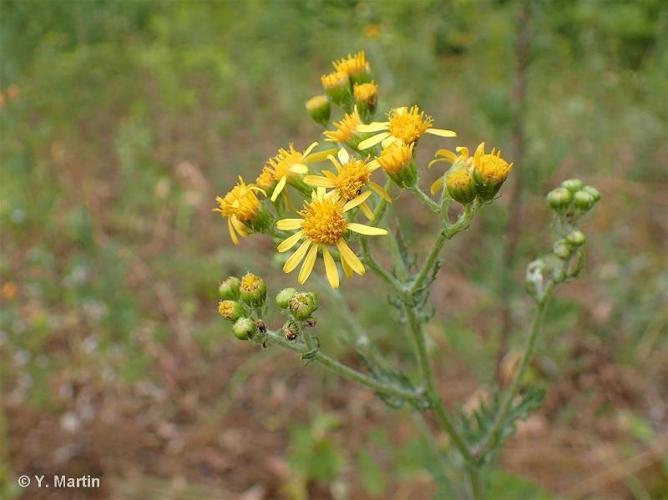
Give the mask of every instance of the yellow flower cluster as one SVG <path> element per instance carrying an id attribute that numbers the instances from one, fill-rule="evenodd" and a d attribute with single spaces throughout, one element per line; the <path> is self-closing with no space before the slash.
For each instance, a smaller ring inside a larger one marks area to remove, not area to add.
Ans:
<path id="1" fill-rule="evenodd" d="M 386 121 L 371 121 L 378 102 L 379 87 L 371 78 L 371 67 L 363 51 L 332 62 L 334 71 L 321 76 L 321 82 L 326 95 L 317 95 L 306 101 L 305 107 L 315 122 L 325 127 L 323 134 L 326 142 L 338 144 L 336 148 L 318 149 L 318 142 L 314 142 L 302 151 L 292 144 L 280 149 L 267 160 L 253 184 L 246 184 L 242 179 L 226 196 L 217 198 L 219 206 L 216 210 L 227 219 L 230 236 L 234 243 L 253 232 L 267 232 L 277 239 L 277 249 L 280 254 L 298 247 L 286 260 L 283 268 L 286 274 L 301 266 L 297 280 L 303 284 L 312 273 L 318 256 L 322 256 L 326 276 L 332 287 L 339 287 L 339 261 L 344 275 L 364 274 L 365 266 L 349 244 L 359 238 L 388 234 L 386 229 L 356 222 L 359 214 L 376 223 L 381 204 L 393 202 L 385 188 L 372 179 L 375 172 L 382 171 L 395 186 L 417 190 L 418 172 L 415 163 L 415 150 L 420 139 L 426 134 L 449 138 L 457 135 L 450 130 L 433 127 L 434 120 L 416 105 L 389 109 Z M 446 160 L 454 166 L 432 185 L 432 195 L 446 189 L 452 199 L 468 204 L 477 197 L 482 201 L 491 201 L 512 168 L 495 149 L 487 155 L 482 143 L 471 158 L 466 148 L 456 148 L 456 153 L 446 149 L 438 150 L 433 164 Z M 333 106 L 340 108 L 340 117 L 333 121 L 333 129 L 328 129 Z M 303 199 L 301 208 L 295 209 L 291 198 L 293 193 Z M 332 167 L 314 171 L 313 165 L 328 160 Z"/>

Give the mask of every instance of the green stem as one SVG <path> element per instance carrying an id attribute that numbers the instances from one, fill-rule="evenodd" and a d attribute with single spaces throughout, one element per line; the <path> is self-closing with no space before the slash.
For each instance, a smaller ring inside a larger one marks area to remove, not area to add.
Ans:
<path id="1" fill-rule="evenodd" d="M 439 213 L 441 208 L 440 205 L 433 200 L 416 184 L 416 185 L 408 189 L 414 193 L 415 193 L 422 203 L 430 209 L 433 213 Z"/>
<path id="2" fill-rule="evenodd" d="M 373 257 L 371 254 L 367 237 L 362 237 L 360 241 L 361 245 L 364 262 L 380 277 L 389 284 L 392 288 L 401 290 L 402 286 L 395 277 L 383 269 Z"/>
<path id="3" fill-rule="evenodd" d="M 480 470 L 474 466 L 466 469 L 470 485 L 471 491 L 471 496 L 473 500 L 478 500 L 483 498 L 482 492 L 482 488 Z"/>
<path id="4" fill-rule="evenodd" d="M 408 292 L 413 294 L 420 289 L 426 279 L 431 271 L 434 265 L 446 240 L 450 239 L 460 232 L 466 230 L 470 225 L 472 219 L 478 207 L 477 201 L 466 207 L 455 223 L 451 224 L 445 224 L 439 233 L 438 237 L 434 242 L 425 262 L 413 282 Z"/>
<path id="5" fill-rule="evenodd" d="M 483 457 L 488 453 L 495 442 L 497 442 L 503 429 L 504 424 L 513 402 L 518 392 L 534 353 L 537 339 L 540 335 L 546 310 L 555 286 L 555 282 L 550 282 L 547 286 L 543 294 L 538 300 L 537 305 L 527 339 L 526 347 L 517 372 L 509 387 L 502 398 L 500 406 L 493 424 L 477 448 L 475 455 L 479 458 Z"/>
<path id="6" fill-rule="evenodd" d="M 408 401 L 412 401 L 424 406 L 425 400 L 422 395 L 408 389 L 381 382 L 338 361 L 319 351 L 314 355 L 314 359 L 333 372 L 340 376 L 362 384 L 372 389 L 377 392 L 398 397 Z M 306 345 L 289 341 L 278 333 L 271 331 L 266 331 L 268 341 L 302 354 L 306 353 L 310 350 Z"/>

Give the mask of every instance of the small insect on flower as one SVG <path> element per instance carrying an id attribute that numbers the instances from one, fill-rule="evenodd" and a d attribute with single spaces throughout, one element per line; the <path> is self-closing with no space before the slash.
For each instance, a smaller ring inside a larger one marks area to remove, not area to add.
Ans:
<path id="1" fill-rule="evenodd" d="M 340 121 L 334 122 L 335 130 L 330 131 L 330 130 L 323 132 L 327 142 L 337 142 L 343 144 L 347 144 L 353 147 L 357 147 L 359 140 L 356 135 L 357 128 L 362 122 L 357 109 L 355 108 L 352 113 L 346 114 Z"/>
<path id="2" fill-rule="evenodd" d="M 253 231 L 249 226 L 256 220 L 261 218 L 263 210 L 259 199 L 256 194 L 258 192 L 265 193 L 262 189 L 252 184 L 245 184 L 242 178 L 239 176 L 239 182 L 234 188 L 223 197 L 215 197 L 219 207 L 212 210 L 219 212 L 221 216 L 227 218 L 228 226 L 230 237 L 235 245 L 239 243 L 238 236 L 246 237 Z"/>
<path id="3" fill-rule="evenodd" d="M 336 71 L 346 74 L 353 83 L 363 83 L 369 80 L 370 66 L 368 62 L 364 51 L 360 51 L 354 55 L 350 54 L 346 57 L 333 62 L 333 65 Z"/>
<path id="4" fill-rule="evenodd" d="M 325 187 L 319 187 L 312 194 L 311 201 L 306 203 L 299 213 L 301 218 L 284 219 L 277 221 L 276 227 L 283 231 L 297 230 L 297 232 L 280 243 L 276 249 L 280 252 L 286 252 L 295 246 L 300 240 L 305 239 L 298 248 L 287 260 L 283 268 L 284 272 L 290 273 L 304 260 L 297 280 L 303 284 L 312 272 L 319 250 L 321 250 L 329 283 L 334 288 L 339 287 L 339 275 L 337 267 L 329 248 L 335 246 L 338 250 L 344 273 L 349 277 L 354 272 L 362 276 L 365 272 L 365 267 L 346 242 L 345 236 L 348 230 L 367 236 L 386 235 L 387 231 L 383 229 L 346 221 L 345 214 L 365 201 L 368 195 L 361 195 L 345 203 L 334 190 L 326 194 Z"/>
<path id="5" fill-rule="evenodd" d="M 271 198 L 272 202 L 276 200 L 283 190 L 288 182 L 296 176 L 302 175 L 308 172 L 307 164 L 324 160 L 327 156 L 336 150 L 330 149 L 313 153 L 313 149 L 319 144 L 315 142 L 302 152 L 296 150 L 291 143 L 287 150 L 282 148 L 278 150 L 277 154 L 269 160 L 260 175 L 262 184 L 267 183 L 267 172 L 271 172 L 275 186 Z"/>
<path id="6" fill-rule="evenodd" d="M 380 143 L 385 147 L 392 142 L 400 142 L 404 144 L 414 144 L 424 133 L 445 137 L 456 137 L 456 133 L 451 130 L 432 128 L 433 119 L 420 110 L 419 106 L 412 106 L 411 108 L 405 107 L 394 108 L 388 114 L 388 122 L 375 122 L 359 125 L 357 129 L 358 132 L 372 133 L 377 132 L 376 134 L 362 141 L 359 145 L 360 150 L 368 149 Z"/>
<path id="7" fill-rule="evenodd" d="M 338 159 L 331 154 L 328 158 L 336 168 L 336 173 L 324 169 L 321 175 L 308 175 L 304 177 L 304 182 L 311 186 L 333 189 L 342 201 L 347 202 L 359 196 L 365 196 L 365 201 L 372 193 L 365 188 L 369 188 L 391 203 L 392 199 L 386 191 L 379 185 L 371 180 L 371 173 L 380 166 L 377 162 L 356 159 L 352 159 L 344 148 L 340 148 L 337 154 Z M 374 216 L 372 210 L 364 200 L 359 206 L 368 219 L 372 220 Z"/>

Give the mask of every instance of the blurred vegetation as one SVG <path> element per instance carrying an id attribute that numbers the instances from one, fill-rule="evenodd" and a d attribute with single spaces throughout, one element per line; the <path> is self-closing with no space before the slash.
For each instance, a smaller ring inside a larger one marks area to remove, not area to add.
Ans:
<path id="1" fill-rule="evenodd" d="M 223 223 L 211 211 L 215 195 L 226 191 L 237 174 L 253 179 L 267 157 L 290 140 L 304 147 L 319 133 L 303 111 L 303 101 L 319 90 L 319 76 L 333 59 L 359 49 L 366 50 L 381 88 L 381 106 L 418 103 L 470 147 L 483 140 L 510 149 L 516 105 L 510 97 L 516 69 L 515 48 L 519 2 L 508 0 L 265 0 L 201 2 L 1 0 L 0 5 L 0 387 L 4 390 L 0 415 L 0 488 L 13 495 L 13 474 L 76 471 L 105 477 L 102 495 L 227 494 L 400 497 L 432 490 L 420 468 L 430 450 L 417 436 L 405 435 L 401 413 L 381 420 L 382 408 L 369 394 L 323 375 L 307 382 L 293 361 L 257 352 L 261 371 L 254 370 L 250 351 L 235 344 L 214 311 L 217 280 L 249 268 L 275 277 L 269 283 L 290 280 L 275 269 L 257 269 L 258 255 L 272 251 L 271 242 L 256 237 L 232 249 Z M 523 267 L 545 241 L 548 216 L 541 194 L 573 174 L 601 188 L 604 201 L 591 221 L 590 272 L 555 302 L 533 377 L 553 383 L 543 415 L 511 447 L 496 490 L 516 499 L 596 493 L 649 499 L 666 494 L 666 462 L 652 446 L 666 437 L 668 417 L 666 223 L 668 167 L 668 10 L 663 0 L 540 0 L 530 3 L 531 31 L 525 109 L 526 153 L 512 174 L 521 177 L 522 234 L 513 270 L 501 266 L 509 210 L 491 210 L 447 252 L 445 273 L 434 294 L 438 312 L 432 328 L 433 348 L 460 361 L 439 368 L 451 404 L 467 404 L 463 398 L 481 383 L 489 383 L 500 324 L 498 286 L 507 271 L 519 289 Z M 371 278 L 350 283 L 345 297 L 377 339 L 402 355 L 383 298 L 371 300 L 369 290 L 378 283 Z M 512 294 L 512 349 L 519 347 L 529 308 L 521 293 Z M 412 218 L 410 241 L 424 248 L 425 222 L 417 205 L 396 216 Z M 622 464 L 629 473 L 576 490 Z M 321 325 L 335 333 L 344 323 L 322 312 Z M 338 389 L 330 399 L 321 400 L 322 383 Z M 457 324 L 441 335 L 445 316 Z M 384 420 L 393 431 L 378 431 Z M 532 446 L 534 436 L 546 447 Z"/>

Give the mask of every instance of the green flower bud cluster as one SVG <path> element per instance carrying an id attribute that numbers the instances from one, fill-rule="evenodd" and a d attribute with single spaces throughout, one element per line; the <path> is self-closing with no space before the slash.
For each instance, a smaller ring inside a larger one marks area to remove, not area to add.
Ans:
<path id="1" fill-rule="evenodd" d="M 218 312 L 225 319 L 234 323 L 233 332 L 236 337 L 243 340 L 253 337 L 257 330 L 256 321 L 251 318 L 253 310 L 262 307 L 266 299 L 267 287 L 263 279 L 251 273 L 247 273 L 240 279 L 234 276 L 227 277 L 219 286 L 219 296 L 221 300 L 218 305 Z"/>
<path id="2" fill-rule="evenodd" d="M 586 185 L 579 179 L 569 179 L 562 182 L 561 186 L 551 191 L 547 196 L 548 203 L 552 209 L 559 213 L 564 214 L 574 212 L 584 213 L 590 210 L 601 198 L 600 192 L 592 186 Z"/>
<path id="3" fill-rule="evenodd" d="M 300 292 L 293 288 L 286 288 L 277 294 L 276 298 L 276 302 L 278 306 L 289 311 L 294 318 L 301 321 L 308 320 L 318 307 L 318 300 L 316 294 L 312 292 Z"/>
<path id="4" fill-rule="evenodd" d="M 584 245 L 586 241 L 586 237 L 582 231 L 574 230 L 564 238 L 556 241 L 553 247 L 553 252 L 559 259 L 566 260 L 572 256 L 576 249 Z"/>

